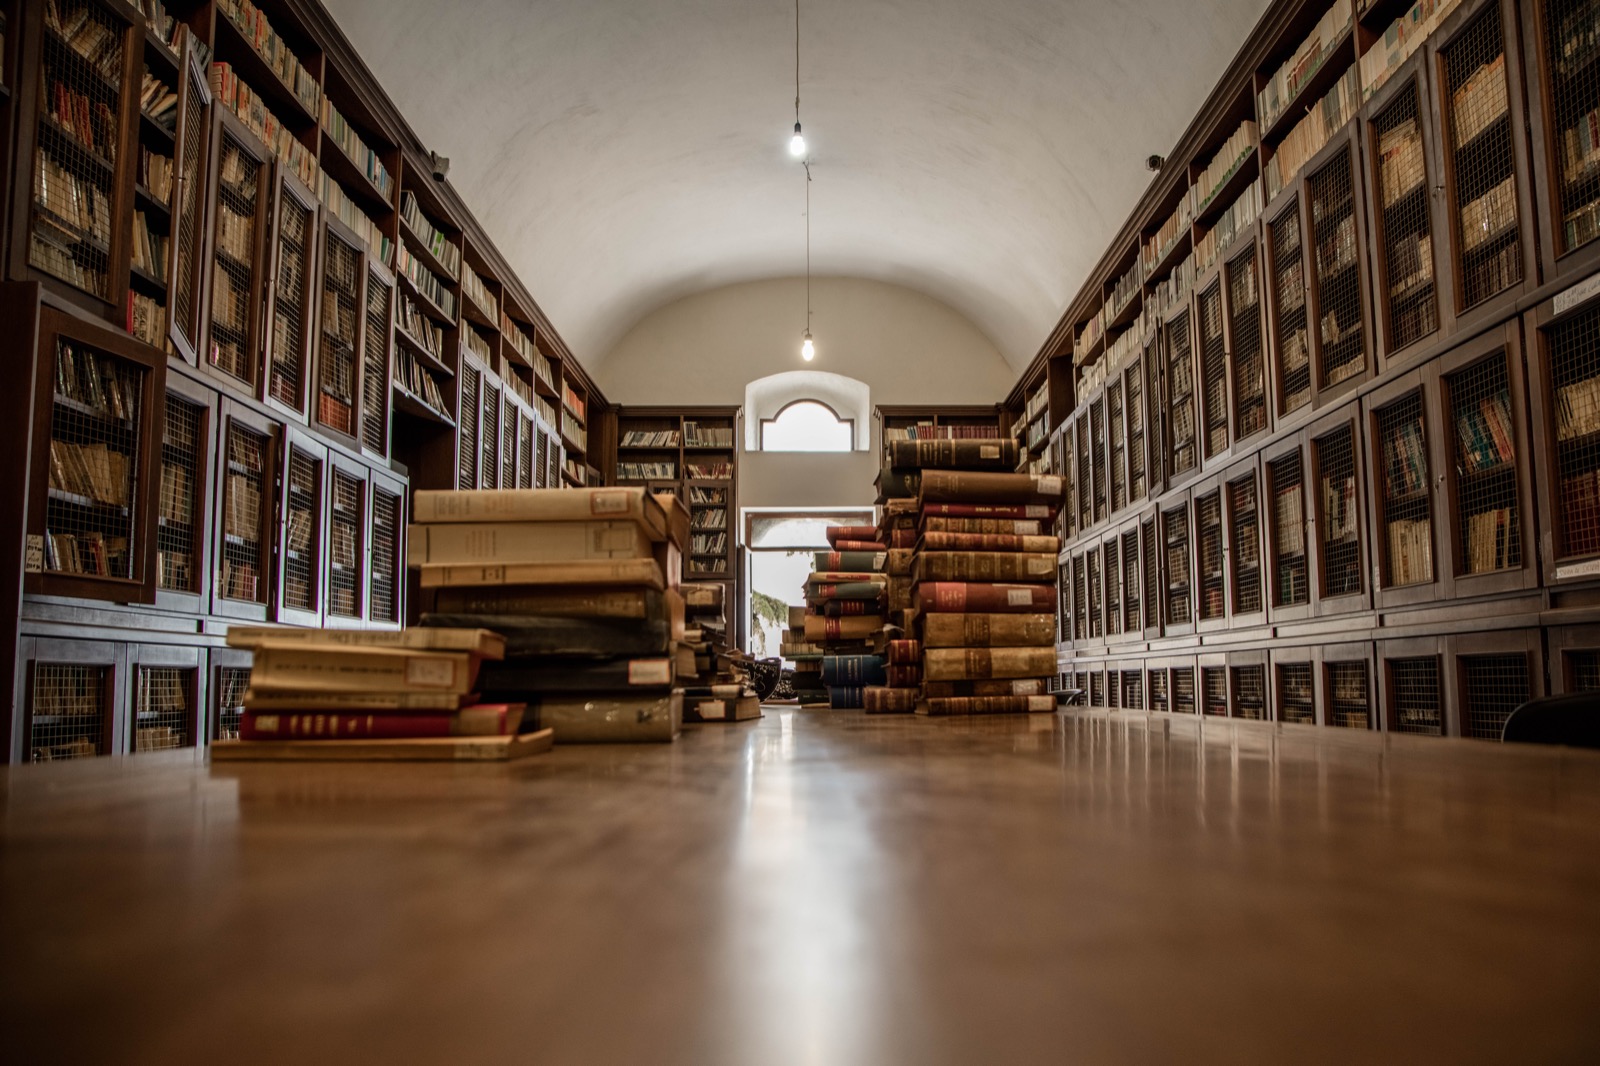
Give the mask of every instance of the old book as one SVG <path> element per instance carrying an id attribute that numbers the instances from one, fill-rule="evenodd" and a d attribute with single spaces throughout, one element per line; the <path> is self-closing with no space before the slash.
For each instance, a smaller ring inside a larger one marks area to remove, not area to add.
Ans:
<path id="1" fill-rule="evenodd" d="M 888 457 L 892 468 L 950 468 L 1010 471 L 1015 469 L 1020 459 L 1020 448 L 1016 438 L 1001 438 L 949 440 L 897 440 L 889 442 Z"/>
<path id="2" fill-rule="evenodd" d="M 725 586 L 717 583 L 685 583 L 678 589 L 684 599 L 686 607 L 696 612 L 707 611 L 721 611 L 724 605 Z"/>
<path id="3" fill-rule="evenodd" d="M 832 548 L 837 552 L 852 553 L 881 553 L 886 551 L 888 546 L 885 542 L 873 539 L 866 540 L 841 540 L 833 542 Z"/>
<path id="4" fill-rule="evenodd" d="M 515 760 L 548 751 L 553 741 L 553 730 L 544 728 L 537 731 L 504 736 L 383 739 L 218 741 L 209 747 L 210 758 L 215 761 L 441 761 L 478 762 Z"/>
<path id="5" fill-rule="evenodd" d="M 495 698 L 520 698 L 550 693 L 635 692 L 653 689 L 671 689 L 677 672 L 675 654 L 601 659 L 578 656 L 554 656 L 487 663 L 480 669 L 478 683 L 479 690 Z"/>
<path id="6" fill-rule="evenodd" d="M 913 567 L 913 578 L 918 581 L 1054 582 L 1056 575 L 1056 554 L 1018 552 L 947 551 L 920 551 Z"/>
<path id="7" fill-rule="evenodd" d="M 883 627 L 883 618 L 878 615 L 843 617 L 825 617 L 812 615 L 807 617 L 805 625 L 805 637 L 808 642 L 843 640 L 858 640 L 870 637 Z"/>
<path id="8" fill-rule="evenodd" d="M 878 614 L 881 610 L 881 596 L 875 596 L 870 599 L 814 597 L 807 600 L 820 608 L 815 612 L 830 617 L 841 617 L 859 615 Z"/>
<path id="9" fill-rule="evenodd" d="M 880 686 L 870 686 L 865 689 L 863 696 L 864 710 L 869 713 L 913 713 L 918 701 L 918 693 L 916 689 L 908 688 L 891 688 Z"/>
<path id="10" fill-rule="evenodd" d="M 953 681 L 925 681 L 922 687 L 925 698 L 948 698 L 978 696 L 1036 696 L 1048 694 L 1048 680 L 1044 678 L 1026 678 L 1022 679 L 996 679 Z"/>
<path id="11" fill-rule="evenodd" d="M 992 533 L 950 533 L 930 531 L 922 535 L 921 550 L 931 552 L 993 552 L 1046 553 L 1054 557 L 1060 550 L 1061 542 L 1058 537 L 1047 535 L 1032 536 Z"/>
<path id="12" fill-rule="evenodd" d="M 853 686 L 882 685 L 887 683 L 884 659 L 877 655 L 827 655 L 822 661 L 822 676 L 824 684 L 830 687 L 839 686 Z"/>
<path id="13" fill-rule="evenodd" d="M 877 531 L 875 526 L 867 525 L 836 525 L 827 527 L 825 533 L 830 545 L 836 545 L 839 541 L 860 540 L 870 541 L 876 539 Z"/>
<path id="14" fill-rule="evenodd" d="M 265 641 L 255 646 L 250 685 L 259 691 L 312 690 L 331 692 L 427 691 L 465 693 L 473 689 L 478 657 L 465 652 L 441 652 L 396 648 L 355 648 L 316 646 L 290 642 Z"/>
<path id="15" fill-rule="evenodd" d="M 1013 584 L 950 582 L 922 582 L 915 585 L 912 598 L 915 609 L 925 613 L 1037 613 L 1055 610 L 1055 588 L 1047 584 Z"/>
<path id="16" fill-rule="evenodd" d="M 389 631 L 332 630 L 274 626 L 232 626 L 227 633 L 227 646 L 239 648 L 252 648 L 269 641 L 282 645 L 293 644 L 356 647 L 381 647 L 441 651 L 464 651 L 489 660 L 504 657 L 505 639 L 490 630 L 478 628 L 458 629 L 438 628 Z"/>
<path id="17" fill-rule="evenodd" d="M 469 624 L 495 631 L 505 639 L 505 655 L 508 659 L 557 655 L 617 656 L 668 652 L 672 638 L 672 623 L 666 617 L 642 620 L 594 618 L 580 619 L 530 615 L 466 615 L 427 613 L 420 617 L 421 627 L 459 627 Z"/>
<path id="18" fill-rule="evenodd" d="M 646 587 L 659 591 L 665 588 L 662 568 L 653 558 L 599 562 L 506 564 L 500 565 L 430 565 L 420 568 L 419 585 L 424 588 L 495 586 L 516 585 L 557 586 L 589 585 Z"/>
<path id="19" fill-rule="evenodd" d="M 826 572 L 883 572 L 889 559 L 889 553 L 885 551 L 837 551 L 814 552 L 813 561 L 814 570 Z"/>
<path id="20" fill-rule="evenodd" d="M 328 740 L 468 736 L 499 736 L 517 734 L 527 709 L 523 703 L 469 706 L 453 713 L 435 714 L 424 713 L 278 712 L 246 709 L 240 718 L 240 738 L 244 740 L 275 739 L 324 739 Z"/>
<path id="21" fill-rule="evenodd" d="M 1056 643 L 1056 618 L 1052 614 L 930 613 L 922 618 L 922 642 L 928 648 L 1052 646 Z"/>
<path id="22" fill-rule="evenodd" d="M 892 688 L 915 688 L 920 685 L 922 678 L 922 672 L 920 664 L 897 664 L 885 666 L 885 683 Z"/>
<path id="23" fill-rule="evenodd" d="M 885 649 L 885 659 L 890 664 L 920 664 L 923 647 L 919 641 L 906 639 L 895 639 L 887 642 Z"/>
<path id="24" fill-rule="evenodd" d="M 643 526 L 630 520 L 578 522 L 504 522 L 416 524 L 409 528 L 406 559 L 411 567 L 435 564 L 529 563 L 637 559 L 653 559 L 654 542 Z"/>
<path id="25" fill-rule="evenodd" d="M 510 586 L 451 587 L 431 590 L 432 601 L 423 609 L 445 614 L 481 614 L 546 615 L 573 618 L 602 618 L 635 619 L 664 617 L 665 606 L 664 593 L 647 588 L 565 587 Z"/>
<path id="26" fill-rule="evenodd" d="M 413 494 L 413 521 L 421 523 L 632 520 L 646 527 L 657 540 L 667 538 L 670 523 L 661 501 L 641 488 L 629 487 L 608 488 L 541 489 L 420 490 Z"/>
<path id="27" fill-rule="evenodd" d="M 811 605 L 830 601 L 851 600 L 875 602 L 885 594 L 887 585 L 869 582 L 845 582 L 836 584 L 810 584 L 807 589 L 807 600 Z"/>
<path id="28" fill-rule="evenodd" d="M 988 534 L 1010 535 L 1026 537 L 1043 535 L 1044 522 L 1040 519 L 1027 519 L 968 517 L 948 517 L 936 515 L 927 515 L 922 522 L 923 533 Z"/>
<path id="29" fill-rule="evenodd" d="M 883 468 L 875 481 L 880 501 L 895 498 L 912 498 L 918 496 L 923 472 L 919 469 Z"/>
<path id="30" fill-rule="evenodd" d="M 757 696 L 750 694 L 734 697 L 684 697 L 684 719 L 688 721 L 709 722 L 732 722 L 752 720 L 762 716 L 761 702 Z"/>
<path id="31" fill-rule="evenodd" d="M 828 688 L 830 706 L 834 709 L 840 710 L 865 708 L 865 686 L 836 686 Z"/>
<path id="32" fill-rule="evenodd" d="M 912 549 L 916 546 L 918 535 L 917 530 L 913 527 L 890 530 L 887 534 L 887 543 L 890 549 Z"/>
<path id="33" fill-rule="evenodd" d="M 907 548 L 890 548 L 884 572 L 892 576 L 910 576 L 915 556 L 914 550 Z"/>
<path id="34" fill-rule="evenodd" d="M 866 571 L 813 571 L 807 578 L 807 585 L 831 585 L 835 584 L 867 582 L 882 586 L 887 583 L 887 575 L 880 572 Z"/>
<path id="35" fill-rule="evenodd" d="M 916 708 L 917 713 L 931 716 L 1016 713 L 1049 713 L 1055 710 L 1055 697 L 1048 695 L 1036 696 L 1003 696 L 981 697 L 925 698 Z"/>
<path id="36" fill-rule="evenodd" d="M 676 738 L 681 726 L 683 711 L 682 693 L 676 691 L 664 694 L 569 697 L 553 696 L 540 699 L 537 707 L 541 726 L 552 729 L 557 743 L 652 742 L 669 742 Z"/>
<path id="37" fill-rule="evenodd" d="M 382 692 L 266 691 L 251 687 L 244 693 L 243 704 L 247 710 L 305 713 L 309 712 L 336 713 L 421 712 L 453 712 L 479 702 L 479 693 L 403 692 Z"/>
<path id="38" fill-rule="evenodd" d="M 919 497 L 925 504 L 942 502 L 978 504 L 1057 504 L 1064 493 L 1064 483 L 1059 476 L 963 470 L 927 470 L 923 472 Z"/>
<path id="39" fill-rule="evenodd" d="M 970 503 L 949 503 L 923 501 L 921 505 L 921 512 L 925 519 L 932 517 L 978 517 L 1019 520 L 1034 519 L 1045 521 L 1053 520 L 1056 504 Z"/>
<path id="40" fill-rule="evenodd" d="M 924 655 L 924 676 L 930 681 L 1051 676 L 1057 672 L 1056 648 L 1052 647 L 928 648 Z"/>

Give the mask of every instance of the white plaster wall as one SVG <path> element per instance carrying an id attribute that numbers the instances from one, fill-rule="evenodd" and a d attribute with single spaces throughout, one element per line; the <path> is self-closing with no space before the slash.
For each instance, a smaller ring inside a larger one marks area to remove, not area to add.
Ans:
<path id="1" fill-rule="evenodd" d="M 673 302 L 640 320 L 596 367 L 597 382 L 609 401 L 625 405 L 742 405 L 750 380 L 797 369 L 827 371 L 858 379 L 870 386 L 872 404 L 986 404 L 1002 401 L 1017 376 L 988 337 L 948 305 L 901 286 L 862 278 L 812 279 L 812 326 L 818 357 L 808 365 L 798 355 L 805 320 L 805 283 L 803 277 L 740 283 Z M 874 426 L 870 451 L 837 454 L 744 452 L 740 457 L 738 494 L 740 507 L 870 505 L 881 445 Z"/>

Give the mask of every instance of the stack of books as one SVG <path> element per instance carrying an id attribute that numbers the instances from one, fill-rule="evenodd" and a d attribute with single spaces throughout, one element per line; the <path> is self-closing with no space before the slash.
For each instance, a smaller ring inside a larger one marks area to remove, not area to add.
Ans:
<path id="1" fill-rule="evenodd" d="M 887 585 L 885 545 L 877 539 L 877 526 L 831 526 L 827 531 L 830 549 L 813 555 L 813 569 L 804 586 L 806 616 L 803 625 L 805 641 L 821 647 L 821 681 L 827 688 L 830 706 L 836 709 L 862 709 L 865 705 L 865 689 L 884 684 L 884 661 L 877 651 L 885 621 L 884 615 Z"/>
<path id="2" fill-rule="evenodd" d="M 228 632 L 228 645 L 253 651 L 253 664 L 236 741 L 221 741 L 211 747 L 214 760 L 508 760 L 548 750 L 553 736 L 523 702 L 485 701 L 478 693 L 483 665 L 503 658 L 506 643 L 498 634 L 478 629 L 413 629 L 402 631 L 334 631 L 269 627 L 235 627 Z"/>
<path id="3" fill-rule="evenodd" d="M 801 706 L 813 706 L 829 704 L 829 693 L 822 680 L 823 644 L 810 642 L 805 633 L 808 608 L 801 606 L 789 608 L 789 628 L 781 639 L 780 652 L 784 659 L 793 663 L 793 686 L 796 699 Z"/>
<path id="4" fill-rule="evenodd" d="M 680 682 L 685 683 L 684 708 L 686 721 L 715 722 L 733 722 L 761 717 L 760 699 L 749 683 L 748 675 L 738 665 L 744 658 L 732 652 L 726 641 L 725 586 L 719 583 L 686 583 L 680 587 L 687 614 L 685 641 L 680 647 Z"/>
<path id="5" fill-rule="evenodd" d="M 419 574 L 423 627 L 487 629 L 505 639 L 505 656 L 485 667 L 477 682 L 485 699 L 524 702 L 536 710 L 540 723 L 554 730 L 555 743 L 673 741 L 684 717 L 679 677 L 686 654 L 684 604 L 675 587 L 688 527 L 688 515 L 672 496 L 654 496 L 639 488 L 419 491 L 414 497 L 416 523 L 409 529 L 408 562 Z"/>
<path id="6" fill-rule="evenodd" d="M 1049 712 L 1056 706 L 1048 684 L 1057 674 L 1055 639 L 1055 580 L 1059 538 L 1045 533 L 1061 504 L 1065 488 L 1060 477 L 1011 472 L 1022 459 L 1016 439 L 952 442 L 950 447 L 890 456 L 898 467 L 920 467 L 918 502 L 920 533 L 912 565 L 913 591 L 912 628 L 921 657 L 922 694 L 916 713 L 932 715 Z"/>

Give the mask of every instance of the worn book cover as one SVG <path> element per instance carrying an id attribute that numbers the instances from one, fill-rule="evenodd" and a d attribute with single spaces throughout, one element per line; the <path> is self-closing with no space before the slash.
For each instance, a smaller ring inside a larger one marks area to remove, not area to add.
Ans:
<path id="1" fill-rule="evenodd" d="M 825 617 L 812 615 L 807 617 L 805 625 L 805 637 L 808 642 L 840 640 L 858 640 L 870 637 L 883 627 L 883 618 L 878 615 L 843 617 Z"/>
<path id="2" fill-rule="evenodd" d="M 328 711 L 279 712 L 246 709 L 240 719 L 240 740 L 421 738 L 428 737 L 512 735 L 519 731 L 526 711 L 525 704 L 473 705 L 452 713 L 395 713 Z"/>
<path id="3" fill-rule="evenodd" d="M 706 697 L 690 696 L 686 694 L 684 698 L 684 720 L 694 722 L 734 722 L 751 720 L 763 716 L 759 698 L 753 694 L 745 694 L 737 696 L 718 696 Z"/>
<path id="4" fill-rule="evenodd" d="M 930 613 L 922 618 L 921 637 L 927 647 L 1053 646 L 1056 642 L 1056 619 L 1054 614 L 954 613 Z"/>
<path id="5" fill-rule="evenodd" d="M 501 564 L 491 565 L 428 565 L 420 568 L 419 585 L 424 588 L 526 585 L 545 586 L 601 585 L 646 587 L 659 591 L 665 588 L 662 568 L 653 558 L 597 562 Z"/>
<path id="6" fill-rule="evenodd" d="M 479 693 L 433 692 L 429 691 L 393 692 L 264 691 L 250 686 L 243 696 L 243 706 L 249 710 L 292 712 L 382 713 L 389 712 L 453 712 L 481 701 Z"/>
<path id="7" fill-rule="evenodd" d="M 922 501 L 921 512 L 924 517 L 981 517 L 1019 520 L 1034 519 L 1047 522 L 1055 517 L 1055 504 L 1005 503 L 947 503 Z"/>
<path id="8" fill-rule="evenodd" d="M 930 503 L 955 503 L 1019 505 L 1036 504 L 1057 505 L 1064 493 L 1064 482 L 1059 476 L 963 470 L 924 470 L 921 481 L 920 497 L 925 506 Z"/>
<path id="9" fill-rule="evenodd" d="M 923 681 L 923 695 L 927 698 L 948 698 L 974 696 L 1038 696 L 1048 694 L 1048 678 L 1026 678 L 1021 679 L 996 679 L 949 681 Z"/>
<path id="10" fill-rule="evenodd" d="M 931 515 L 922 518 L 922 528 L 925 533 L 990 534 L 1021 536 L 1038 536 L 1044 534 L 1044 522 L 1040 519 L 1028 519 L 969 517 L 951 517 Z"/>
<path id="11" fill-rule="evenodd" d="M 895 639 L 887 642 L 885 652 L 886 661 L 891 664 L 920 664 L 923 646 L 918 640 L 904 639 Z"/>
<path id="12" fill-rule="evenodd" d="M 439 490 L 417 490 L 413 495 L 413 520 L 418 523 L 591 521 L 596 520 L 632 520 L 645 526 L 656 540 L 667 538 L 669 521 L 661 501 L 641 487 L 610 487 L 600 488 Z"/>
<path id="13" fill-rule="evenodd" d="M 1053 582 L 1056 577 L 1056 553 L 1033 553 L 1010 551 L 923 551 L 918 553 L 913 569 L 913 579 L 920 581 L 1016 582 Z"/>
<path id="14" fill-rule="evenodd" d="M 925 613 L 1037 613 L 1055 610 L 1055 587 L 1049 584 L 1024 584 L 949 582 L 923 582 L 917 584 L 913 592 L 913 604 L 916 610 Z"/>
<path id="15" fill-rule="evenodd" d="M 1015 437 L 982 439 L 964 439 L 898 440 L 889 442 L 888 457 L 892 468 L 938 468 L 1013 471 L 1020 461 L 1020 447 Z"/>
<path id="16" fill-rule="evenodd" d="M 1060 551 L 1061 539 L 1052 535 L 1033 536 L 996 533 L 960 533 L 929 531 L 923 534 L 920 546 L 922 551 L 937 552 L 1002 552 L 1047 554 L 1054 556 Z"/>
<path id="17" fill-rule="evenodd" d="M 479 657 L 466 652 L 442 652 L 395 648 L 367 647 L 354 648 L 307 645 L 296 642 L 265 641 L 255 646 L 250 684 L 257 691 L 398 692 L 424 691 L 464 693 L 472 691 Z"/>
<path id="18" fill-rule="evenodd" d="M 814 552 L 813 565 L 815 570 L 825 572 L 884 572 L 890 554 L 885 551 L 836 551 Z"/>
<path id="19" fill-rule="evenodd" d="M 830 544 L 835 544 L 840 541 L 859 540 L 870 541 L 876 539 L 877 531 L 874 525 L 834 525 L 826 528 L 825 534 Z"/>
<path id="20" fill-rule="evenodd" d="M 648 588 L 566 587 L 513 586 L 446 587 L 432 590 L 422 610 L 446 614 L 543 615 L 576 618 L 602 618 L 635 619 L 664 617 L 666 608 L 663 593 Z"/>
<path id="21" fill-rule="evenodd" d="M 919 698 L 915 688 L 891 688 L 879 686 L 870 686 L 865 690 L 863 698 L 864 710 L 869 713 L 913 713 Z"/>
<path id="22" fill-rule="evenodd" d="M 468 624 L 498 632 L 505 640 L 505 655 L 508 660 L 533 656 L 568 655 L 610 656 L 666 653 L 672 640 L 672 622 L 667 618 L 632 620 L 597 618 L 582 619 L 525 615 L 464 615 L 428 613 L 420 617 L 421 627 L 457 627 Z"/>
<path id="23" fill-rule="evenodd" d="M 1057 671 L 1056 649 L 1053 645 L 1048 647 L 942 648 L 928 648 L 924 655 L 924 677 L 930 681 L 961 680 L 1054 676 Z"/>
<path id="24" fill-rule="evenodd" d="M 422 650 L 470 652 L 484 658 L 500 658 L 504 652 L 504 638 L 486 629 L 415 629 L 375 631 L 318 629 L 283 626 L 231 626 L 227 634 L 228 647 L 253 648 L 266 642 L 337 647 L 380 647 Z"/>
<path id="25" fill-rule="evenodd" d="M 981 697 L 928 698 L 918 705 L 917 713 L 931 716 L 954 715 L 1034 713 L 1049 713 L 1054 711 L 1056 706 L 1055 697 L 1048 695 L 1038 696 L 1005 696 Z"/>
<path id="26" fill-rule="evenodd" d="M 431 564 L 550 563 L 654 558 L 654 542 L 643 525 L 627 520 L 578 522 L 497 522 L 418 524 L 410 526 L 407 542 L 407 561 L 411 568 Z"/>

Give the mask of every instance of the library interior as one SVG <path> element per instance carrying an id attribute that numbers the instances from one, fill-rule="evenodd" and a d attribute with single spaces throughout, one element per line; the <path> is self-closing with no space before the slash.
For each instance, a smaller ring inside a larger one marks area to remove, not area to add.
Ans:
<path id="1" fill-rule="evenodd" d="M 725 1063 L 1600 1062 L 1600 21 L 1597 0 L 0 0 L 0 448 L 0 807 L 0 1061 Z"/>

